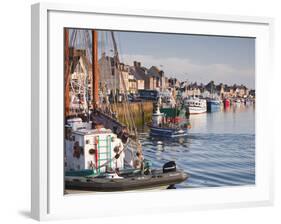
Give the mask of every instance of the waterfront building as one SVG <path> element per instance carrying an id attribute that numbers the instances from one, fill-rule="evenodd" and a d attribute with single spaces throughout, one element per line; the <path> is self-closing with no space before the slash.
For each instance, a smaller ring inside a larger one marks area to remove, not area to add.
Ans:
<path id="1" fill-rule="evenodd" d="M 216 86 L 216 88 L 217 94 L 221 97 L 225 96 L 224 95 L 224 89 L 225 87 L 223 83 L 220 83 L 220 84 Z"/>
<path id="2" fill-rule="evenodd" d="M 234 97 L 234 90 L 232 86 L 225 85 L 224 87 L 224 91 L 223 95 L 224 93 L 223 97 L 226 98 L 230 98 Z"/>
<path id="3" fill-rule="evenodd" d="M 137 88 L 137 81 L 134 76 L 134 74 L 133 76 L 130 72 L 129 75 L 129 80 L 128 78 L 129 83 L 129 87 L 128 92 L 130 93 L 134 93 L 134 94 L 136 93 L 138 89 Z"/>
<path id="4" fill-rule="evenodd" d="M 113 90 L 118 92 L 121 93 L 125 93 L 125 89 L 129 90 L 129 66 L 122 64 L 124 63 L 119 63 L 119 68 L 117 71 L 116 66 L 113 57 L 106 56 L 104 53 L 99 61 L 100 83 L 106 85 L 109 91 Z M 119 75 L 118 72 L 122 72 Z"/>
<path id="5" fill-rule="evenodd" d="M 164 72 L 157 67 L 155 66 L 153 66 L 147 71 L 146 78 L 145 88 L 148 89 L 162 91 L 166 90 L 166 80 L 164 74 Z"/>
<path id="6" fill-rule="evenodd" d="M 251 98 L 255 98 L 255 91 L 256 90 L 252 89 L 250 90 L 249 91 L 249 95 Z"/>
<path id="7" fill-rule="evenodd" d="M 168 86 L 171 88 L 176 88 L 176 89 L 180 88 L 180 81 L 176 78 L 169 78 L 168 81 Z"/>
<path id="8" fill-rule="evenodd" d="M 187 95 L 190 96 L 200 96 L 201 94 L 201 87 L 197 85 L 197 82 L 193 83 L 191 83 L 187 88 Z"/>
<path id="9" fill-rule="evenodd" d="M 249 91 L 246 86 L 242 85 L 241 85 L 238 87 L 237 94 L 239 97 L 244 97 L 248 95 Z"/>
<path id="10" fill-rule="evenodd" d="M 136 82 L 136 88 L 137 90 L 141 90 L 145 89 L 145 82 L 147 70 L 145 67 L 141 67 L 141 63 L 136 61 L 134 61 L 134 65 L 132 66 L 130 66 L 130 73 L 134 78 Z"/>

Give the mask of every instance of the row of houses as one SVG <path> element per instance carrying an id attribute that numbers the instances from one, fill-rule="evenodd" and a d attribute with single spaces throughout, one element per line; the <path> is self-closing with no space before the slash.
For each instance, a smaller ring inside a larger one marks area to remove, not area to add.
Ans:
<path id="1" fill-rule="evenodd" d="M 197 95 L 197 96 L 201 95 L 202 96 L 207 97 L 211 95 L 216 95 L 222 98 L 243 97 L 255 97 L 255 90 L 247 88 L 246 86 L 241 84 L 242 85 L 233 84 L 235 85 L 229 85 L 221 83 L 217 85 L 212 81 L 205 85 L 201 83 L 202 84 L 197 84 L 197 82 L 192 83 L 188 84 L 187 82 L 177 82 L 173 82 L 178 84 L 173 87 L 177 88 L 181 88 L 180 89 L 185 92 L 185 95 L 190 96 Z"/>
<path id="2" fill-rule="evenodd" d="M 146 89 L 151 90 L 158 90 L 162 92 L 167 90 L 180 89 L 185 92 L 185 95 L 193 96 L 192 95 L 216 94 L 221 97 L 236 97 L 255 96 L 255 91 L 249 89 L 243 85 L 237 85 L 235 84 L 231 86 L 221 83 L 217 85 L 212 81 L 205 85 L 203 84 L 197 84 L 197 82 L 191 83 L 179 81 L 177 78 L 167 78 L 162 70 L 156 66 L 152 66 L 148 69 L 140 64 L 142 63 L 134 60 L 133 65 L 125 65 L 123 62 L 118 64 L 118 70 L 117 70 L 116 62 L 113 58 L 103 54 L 99 60 L 100 86 L 105 88 L 108 93 L 113 90 L 116 90 L 120 93 L 124 93 L 126 89 L 129 93 L 136 93 L 140 90 Z M 80 96 L 81 99 L 81 86 L 86 83 L 88 83 L 88 91 L 91 88 L 92 66 L 87 57 L 85 50 L 82 50 L 70 48 L 71 78 L 74 83 L 77 82 L 77 89 L 79 86 Z M 91 94 L 91 90 L 87 92 Z"/>
<path id="3" fill-rule="evenodd" d="M 125 93 L 125 87 L 127 91 L 131 93 L 136 93 L 140 90 L 146 89 L 163 91 L 167 89 L 168 85 L 168 80 L 166 76 L 165 78 L 164 72 L 155 66 L 153 66 L 148 69 L 146 67 L 142 66 L 140 62 L 134 61 L 133 65 L 126 65 L 120 62 L 118 70 L 117 72 L 115 61 L 113 57 L 110 57 L 103 54 L 99 61 L 100 77 L 101 83 L 106 85 L 109 90 L 116 89 L 121 93 Z M 118 72 L 121 72 L 122 75 L 118 75 Z"/>

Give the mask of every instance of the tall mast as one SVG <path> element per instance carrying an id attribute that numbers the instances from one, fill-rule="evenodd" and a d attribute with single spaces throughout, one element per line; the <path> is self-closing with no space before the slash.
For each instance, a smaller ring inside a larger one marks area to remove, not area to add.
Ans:
<path id="1" fill-rule="evenodd" d="M 69 32 L 67 28 L 64 28 L 65 47 L 64 51 L 65 63 L 64 71 L 65 71 L 65 107 L 65 116 L 68 116 L 70 113 L 70 98 L 69 94 L 70 94 L 69 90 L 70 78 L 70 71 L 69 54 Z"/>
<path id="2" fill-rule="evenodd" d="M 96 108 L 98 107 L 99 99 L 99 79 L 98 60 L 98 35 L 97 31 L 93 30 L 92 31 L 92 99 L 93 107 Z"/>
<path id="3" fill-rule="evenodd" d="M 122 71 L 121 71 L 117 73 L 120 74 L 121 78 L 121 83 L 123 84 L 125 100 L 124 104 L 128 112 L 129 122 L 131 123 L 135 136 L 135 140 L 137 144 L 137 150 L 142 156 L 142 147 L 138 137 L 137 129 L 135 124 L 134 119 L 132 115 L 133 114 L 131 108 L 128 103 L 128 98 L 127 94 L 128 94 Z M 115 38 L 114 33 L 115 32 L 111 31 L 111 35 L 113 43 L 114 51 L 114 60 L 116 68 L 118 69 L 119 67 L 120 62 L 119 57 L 117 46 Z"/>
<path id="4" fill-rule="evenodd" d="M 117 46 L 114 34 L 111 30 L 112 42 L 113 40 L 114 53 L 115 63 L 118 64 L 119 64 L 120 60 L 119 62 L 119 58 Z"/>

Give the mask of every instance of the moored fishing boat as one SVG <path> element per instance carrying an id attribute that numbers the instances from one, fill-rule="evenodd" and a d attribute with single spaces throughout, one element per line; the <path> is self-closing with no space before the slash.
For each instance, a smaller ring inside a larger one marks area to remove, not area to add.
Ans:
<path id="1" fill-rule="evenodd" d="M 230 100 L 226 98 L 223 100 L 224 107 L 226 108 L 230 107 Z"/>
<path id="2" fill-rule="evenodd" d="M 188 133 L 188 128 L 190 128 L 189 119 L 189 113 L 188 109 L 182 104 L 180 95 L 178 96 L 176 101 L 172 96 L 169 104 L 162 102 L 162 98 L 160 97 L 156 106 L 154 112 L 152 115 L 152 123 L 153 124 L 149 125 L 150 129 L 150 136 L 161 137 L 175 138 L 176 137 L 186 136 Z"/>
<path id="3" fill-rule="evenodd" d="M 235 107 L 240 107 L 241 105 L 241 101 L 238 97 L 237 99 L 234 99 L 233 103 L 234 101 L 233 105 L 237 106 Z"/>
<path id="4" fill-rule="evenodd" d="M 150 125 L 150 134 L 151 136 L 162 137 L 167 137 L 171 138 L 185 136 L 188 134 L 188 130 L 189 126 L 188 121 L 184 116 L 183 118 L 183 110 L 180 111 L 179 110 L 177 114 L 176 108 L 165 108 L 160 110 L 158 105 L 156 110 L 152 115 L 152 125 Z"/>
<path id="5" fill-rule="evenodd" d="M 216 87 L 213 81 L 212 81 L 205 87 L 209 89 L 210 89 L 210 94 L 205 98 L 207 102 L 207 112 L 216 112 L 220 111 L 221 107 L 221 102 L 216 90 Z"/>
<path id="6" fill-rule="evenodd" d="M 188 130 L 186 127 L 185 129 L 181 128 L 176 128 L 170 127 L 172 128 L 164 127 L 155 127 L 151 126 L 150 129 L 150 134 L 151 136 L 164 137 L 172 138 L 185 136 L 188 135 Z"/>
<path id="7" fill-rule="evenodd" d="M 246 104 L 244 105 L 248 105 L 246 106 L 251 105 L 251 103 L 250 99 L 246 98 L 248 99 L 245 99 L 244 103 Z"/>
<path id="8" fill-rule="evenodd" d="M 189 113 L 192 114 L 198 114 L 205 113 L 207 110 L 207 103 L 205 99 L 201 99 L 196 97 L 189 97 L 184 100 L 185 104 L 189 109 Z"/>
<path id="9" fill-rule="evenodd" d="M 207 100 L 207 111 L 210 112 L 216 112 L 220 111 L 221 107 L 221 103 L 220 100 L 216 99 L 213 99 L 209 98 L 205 100 Z"/>

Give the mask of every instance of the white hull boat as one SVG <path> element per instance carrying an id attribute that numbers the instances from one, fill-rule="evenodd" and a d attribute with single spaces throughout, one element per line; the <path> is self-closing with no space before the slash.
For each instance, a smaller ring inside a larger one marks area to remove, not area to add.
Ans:
<path id="1" fill-rule="evenodd" d="M 203 99 L 192 97 L 193 98 L 188 98 L 184 101 L 186 106 L 189 108 L 189 113 L 192 114 L 198 114 L 205 113 L 207 110 L 207 103 L 205 99 Z"/>

